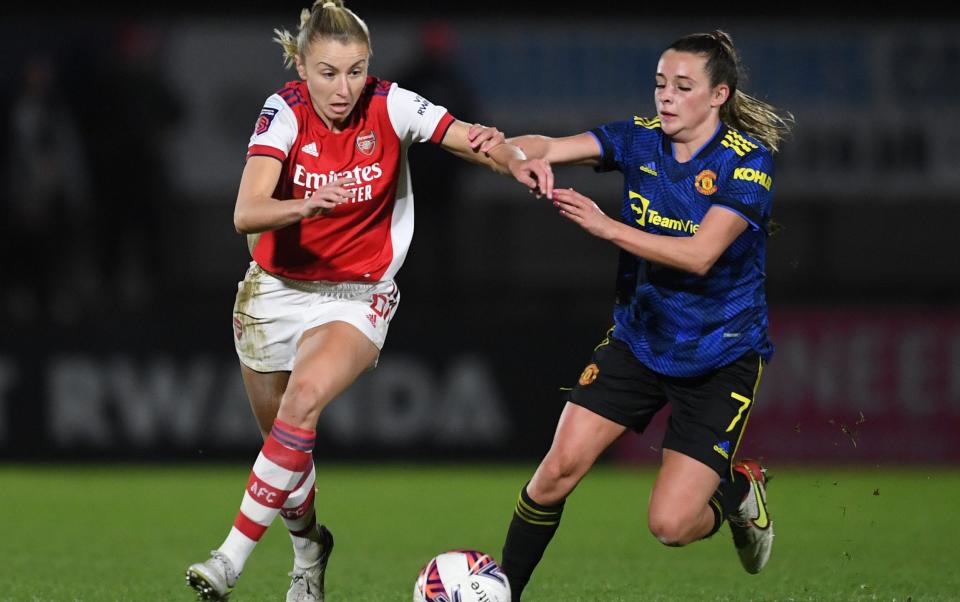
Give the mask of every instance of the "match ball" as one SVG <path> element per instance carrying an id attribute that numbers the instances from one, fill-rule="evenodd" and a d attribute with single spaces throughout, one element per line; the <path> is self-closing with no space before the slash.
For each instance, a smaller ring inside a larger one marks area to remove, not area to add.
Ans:
<path id="1" fill-rule="evenodd" d="M 413 602 L 511 602 L 510 586 L 506 577 L 494 559 L 485 553 L 473 550 L 456 550 L 441 554 L 431 559 L 423 568 L 417 578 L 413 594 Z"/>

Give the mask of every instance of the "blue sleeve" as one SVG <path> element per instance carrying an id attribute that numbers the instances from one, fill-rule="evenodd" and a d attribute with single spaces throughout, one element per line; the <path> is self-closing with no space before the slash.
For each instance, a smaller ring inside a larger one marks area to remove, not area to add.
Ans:
<path id="1" fill-rule="evenodd" d="M 723 206 L 737 213 L 747 221 L 753 229 L 766 231 L 771 213 L 774 165 L 770 153 L 764 150 L 748 153 L 735 164 L 712 200 L 712 204 Z"/>
<path id="2" fill-rule="evenodd" d="M 600 164 L 594 169 L 598 172 L 606 172 L 616 170 L 624 172 L 624 158 L 629 147 L 631 137 L 635 128 L 633 120 L 625 120 L 602 125 L 589 131 L 595 136 L 599 143 L 601 150 Z"/>

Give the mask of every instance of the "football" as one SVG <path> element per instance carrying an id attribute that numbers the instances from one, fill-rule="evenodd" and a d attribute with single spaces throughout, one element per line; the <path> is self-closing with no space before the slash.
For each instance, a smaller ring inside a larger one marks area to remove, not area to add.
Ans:
<path id="1" fill-rule="evenodd" d="M 413 602 L 511 602 L 511 595 L 508 580 L 496 562 L 490 555 L 474 550 L 454 550 L 435 556 L 423 568 L 418 576 L 414 587 Z"/>

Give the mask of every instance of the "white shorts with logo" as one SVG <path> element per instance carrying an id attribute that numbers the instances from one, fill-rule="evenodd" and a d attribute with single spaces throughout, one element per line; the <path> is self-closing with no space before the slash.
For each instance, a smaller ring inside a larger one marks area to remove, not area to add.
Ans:
<path id="1" fill-rule="evenodd" d="M 352 325 L 362 332 L 378 349 L 382 349 L 390 322 L 399 302 L 399 289 L 392 280 L 369 283 L 353 282 L 302 281 L 280 277 L 265 271 L 252 261 L 244 279 L 239 283 L 233 315 L 235 345 L 240 361 L 249 368 L 259 372 L 292 371 L 298 344 L 305 330 L 335 321 L 341 321 Z"/>

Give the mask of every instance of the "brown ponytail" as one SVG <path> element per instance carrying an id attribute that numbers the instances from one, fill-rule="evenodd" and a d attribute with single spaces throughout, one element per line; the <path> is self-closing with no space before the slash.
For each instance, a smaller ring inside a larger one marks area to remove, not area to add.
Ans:
<path id="1" fill-rule="evenodd" d="M 698 33 L 685 36 L 670 45 L 668 49 L 707 56 L 705 69 L 710 78 L 711 87 L 724 83 L 730 87 L 730 95 L 720 110 L 720 119 L 729 126 L 749 134 L 761 141 L 772 152 L 777 152 L 781 141 L 790 131 L 794 118 L 789 112 L 781 112 L 772 105 L 747 94 L 738 88 L 742 73 L 741 61 L 729 34 L 720 30 L 715 30 L 709 33 Z"/>

